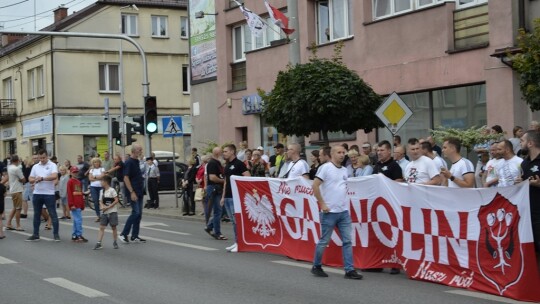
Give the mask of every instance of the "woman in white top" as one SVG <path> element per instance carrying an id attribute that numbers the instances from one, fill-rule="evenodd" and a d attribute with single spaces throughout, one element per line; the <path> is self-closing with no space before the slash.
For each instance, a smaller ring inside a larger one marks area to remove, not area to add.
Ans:
<path id="1" fill-rule="evenodd" d="M 102 177 L 106 174 L 101 161 L 99 158 L 93 158 L 91 161 L 92 167 L 89 171 L 90 189 L 90 193 L 92 197 L 95 208 L 95 211 L 98 218 L 94 221 L 99 223 L 100 219 L 99 195 L 102 189 L 101 182 Z"/>

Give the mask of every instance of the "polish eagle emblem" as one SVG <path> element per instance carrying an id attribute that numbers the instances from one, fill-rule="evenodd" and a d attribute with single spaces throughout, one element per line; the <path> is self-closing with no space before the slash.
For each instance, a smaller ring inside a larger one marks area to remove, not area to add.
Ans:
<path id="1" fill-rule="evenodd" d="M 272 204 L 266 195 L 260 196 L 257 192 L 257 190 L 253 190 L 253 194 L 246 192 L 244 199 L 244 203 L 247 214 L 250 221 L 256 223 L 256 226 L 252 228 L 253 233 L 257 234 L 265 238 L 276 234 L 276 229 L 271 226 L 276 220 L 275 216 L 273 212 L 273 206 Z"/>

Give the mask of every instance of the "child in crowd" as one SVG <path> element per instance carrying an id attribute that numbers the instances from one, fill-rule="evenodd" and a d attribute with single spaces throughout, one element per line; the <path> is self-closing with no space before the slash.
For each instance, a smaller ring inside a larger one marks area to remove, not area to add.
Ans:
<path id="1" fill-rule="evenodd" d="M 70 175 L 67 168 L 63 165 L 59 165 L 59 170 L 60 178 L 58 184 L 58 190 L 63 211 L 63 216 L 59 219 L 71 219 L 67 202 L 67 184 L 70 178 Z"/>
<path id="2" fill-rule="evenodd" d="M 100 191 L 99 200 L 100 208 L 102 212 L 100 219 L 100 229 L 98 235 L 98 241 L 95 246 L 93 250 L 98 250 L 103 248 L 101 243 L 104 235 L 105 228 L 109 225 L 111 226 L 113 235 L 113 245 L 114 249 L 118 249 L 117 240 L 117 234 L 118 216 L 117 209 L 118 197 L 115 189 L 111 187 L 111 177 L 108 175 L 104 175 L 101 179 L 101 185 L 103 189 Z"/>
<path id="3" fill-rule="evenodd" d="M 73 226 L 72 241 L 77 242 L 88 242 L 88 240 L 83 237 L 82 218 L 82 212 L 85 208 L 82 189 L 82 183 L 77 178 L 79 171 L 78 166 L 72 166 L 70 170 L 71 172 L 71 177 L 67 183 L 66 191 L 67 195 L 68 205 L 71 211 L 73 219 Z"/>

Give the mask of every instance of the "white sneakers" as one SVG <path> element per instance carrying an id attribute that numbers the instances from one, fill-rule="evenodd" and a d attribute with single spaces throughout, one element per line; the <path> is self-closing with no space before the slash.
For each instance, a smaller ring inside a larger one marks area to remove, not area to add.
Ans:
<path id="1" fill-rule="evenodd" d="M 225 248 L 228 252 L 234 252 L 234 253 L 238 252 L 238 248 L 237 243 L 234 243 L 234 244 L 230 246 Z"/>

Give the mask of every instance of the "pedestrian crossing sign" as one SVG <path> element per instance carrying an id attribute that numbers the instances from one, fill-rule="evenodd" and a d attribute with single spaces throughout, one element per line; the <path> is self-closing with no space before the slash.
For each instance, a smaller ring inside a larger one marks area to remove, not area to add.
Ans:
<path id="1" fill-rule="evenodd" d="M 182 123 L 182 118 L 179 116 L 170 116 L 172 117 L 168 117 L 162 118 L 163 131 L 163 135 L 166 139 L 168 137 L 183 136 Z"/>

